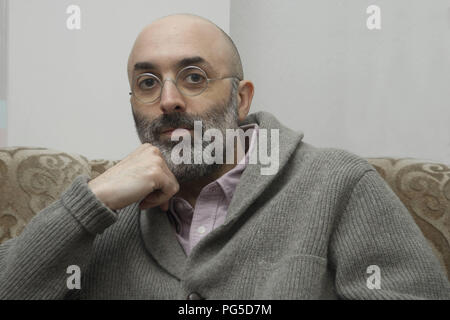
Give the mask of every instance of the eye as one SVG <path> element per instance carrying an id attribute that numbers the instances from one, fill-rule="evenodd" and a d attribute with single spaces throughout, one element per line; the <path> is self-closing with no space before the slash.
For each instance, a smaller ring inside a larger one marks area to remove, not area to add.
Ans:
<path id="1" fill-rule="evenodd" d="M 142 80 L 139 81 L 138 86 L 139 88 L 143 90 L 147 90 L 155 88 L 158 84 L 157 80 L 155 78 L 149 77 L 151 78 L 146 78 Z"/>
<path id="2" fill-rule="evenodd" d="M 197 73 L 190 73 L 185 77 L 185 81 L 192 84 L 199 84 L 204 82 L 205 81 L 205 77 L 201 74 Z"/>

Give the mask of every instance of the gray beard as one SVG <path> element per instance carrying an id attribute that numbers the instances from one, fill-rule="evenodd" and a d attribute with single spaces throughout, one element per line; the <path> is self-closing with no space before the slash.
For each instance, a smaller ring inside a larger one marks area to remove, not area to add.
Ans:
<path id="1" fill-rule="evenodd" d="M 161 131 L 169 127 L 175 128 L 184 127 L 190 129 L 194 129 L 194 121 L 202 121 L 202 133 L 209 129 L 218 129 L 224 138 L 226 135 L 226 129 L 235 129 L 239 128 L 238 123 L 237 98 L 236 91 L 233 87 L 228 103 L 214 106 L 208 111 L 202 115 L 193 115 L 182 112 L 175 112 L 168 114 L 164 114 L 152 121 L 148 121 L 145 117 L 139 115 L 132 110 L 136 128 L 139 138 L 142 143 L 149 143 L 160 150 L 166 162 L 168 167 L 177 179 L 179 183 L 188 181 L 205 176 L 210 176 L 224 165 L 215 163 L 211 164 L 204 163 L 198 164 L 194 164 L 194 139 L 191 139 L 191 164 L 174 164 L 171 158 L 172 149 L 176 145 L 181 142 L 168 139 L 161 139 Z M 197 150 L 200 152 L 212 142 L 204 141 L 202 136 L 202 150 Z M 223 154 L 226 154 L 225 149 L 226 145 L 224 142 L 224 147 Z"/>

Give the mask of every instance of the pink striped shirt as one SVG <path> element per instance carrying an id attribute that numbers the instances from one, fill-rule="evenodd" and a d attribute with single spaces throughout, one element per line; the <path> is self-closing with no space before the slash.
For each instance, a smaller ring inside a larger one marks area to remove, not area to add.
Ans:
<path id="1" fill-rule="evenodd" d="M 237 165 L 218 179 L 205 186 L 201 191 L 196 201 L 195 209 L 185 200 L 180 197 L 173 197 L 169 202 L 169 214 L 170 220 L 176 231 L 177 237 L 186 254 L 189 255 L 196 244 L 210 232 L 224 223 L 228 208 L 240 178 L 249 161 L 249 155 L 256 141 L 259 126 L 255 123 L 239 127 L 245 130 L 253 128 L 254 129 L 251 137 L 249 147 L 247 152 Z"/>

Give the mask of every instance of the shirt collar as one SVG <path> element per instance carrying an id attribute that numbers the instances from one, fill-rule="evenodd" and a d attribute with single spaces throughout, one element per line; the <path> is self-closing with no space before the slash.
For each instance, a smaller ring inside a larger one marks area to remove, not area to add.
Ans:
<path id="1" fill-rule="evenodd" d="M 230 202 L 239 181 L 240 177 L 247 166 L 249 162 L 249 155 L 253 149 L 256 144 L 256 139 L 258 132 L 258 126 L 255 122 L 254 124 L 250 124 L 239 127 L 244 130 L 252 130 L 248 149 L 244 157 L 240 160 L 236 166 L 215 181 L 219 184 L 226 196 L 228 201 Z"/>
<path id="2" fill-rule="evenodd" d="M 249 146 L 247 151 L 236 166 L 216 180 L 205 186 L 202 190 L 208 186 L 216 183 L 220 186 L 226 197 L 228 202 L 230 202 L 239 181 L 240 177 L 247 166 L 249 162 L 249 156 L 256 144 L 259 125 L 255 123 L 254 123 L 244 125 L 239 127 L 245 131 L 251 129 L 252 131 Z M 188 202 L 182 198 L 174 196 L 169 201 L 169 212 L 172 213 L 174 219 L 175 219 L 178 231 L 181 224 L 181 220 L 186 220 L 190 221 L 192 218 L 194 210 Z"/>

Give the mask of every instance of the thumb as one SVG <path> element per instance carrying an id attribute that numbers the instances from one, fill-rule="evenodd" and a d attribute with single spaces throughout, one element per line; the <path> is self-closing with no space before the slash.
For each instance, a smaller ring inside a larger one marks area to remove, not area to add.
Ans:
<path id="1" fill-rule="evenodd" d="M 159 205 L 161 209 L 167 211 L 169 207 L 169 202 L 170 198 L 160 190 L 157 190 L 146 197 L 141 201 L 140 208 L 143 209 L 151 208 L 155 207 Z"/>

